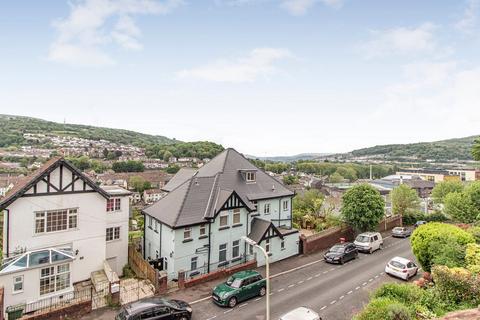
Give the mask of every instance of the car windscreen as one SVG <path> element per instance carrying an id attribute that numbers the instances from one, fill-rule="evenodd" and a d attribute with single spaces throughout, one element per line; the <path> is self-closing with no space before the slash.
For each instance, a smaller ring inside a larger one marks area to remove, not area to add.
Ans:
<path id="1" fill-rule="evenodd" d="M 241 279 L 235 279 L 234 277 L 230 277 L 227 281 L 226 284 L 231 287 L 234 288 L 240 288 L 241 282 L 242 282 Z"/>
<path id="2" fill-rule="evenodd" d="M 342 253 L 344 252 L 344 247 L 342 246 L 337 245 L 332 247 L 331 248 L 329 251 L 331 252 Z"/>
<path id="3" fill-rule="evenodd" d="M 404 228 L 398 227 L 396 227 L 392 230 L 395 231 L 400 232 L 404 231 Z"/>
<path id="4" fill-rule="evenodd" d="M 366 243 L 370 242 L 370 237 L 363 235 L 359 235 L 358 237 L 357 235 L 356 241 L 359 242 Z"/>
<path id="5" fill-rule="evenodd" d="M 115 320 L 126 320 L 127 318 L 127 312 L 124 310 L 122 311 L 118 314 L 117 315 L 115 318 Z"/>
<path id="6" fill-rule="evenodd" d="M 392 260 L 388 263 L 392 266 L 400 269 L 405 269 L 406 266 L 403 264 L 395 260 Z"/>

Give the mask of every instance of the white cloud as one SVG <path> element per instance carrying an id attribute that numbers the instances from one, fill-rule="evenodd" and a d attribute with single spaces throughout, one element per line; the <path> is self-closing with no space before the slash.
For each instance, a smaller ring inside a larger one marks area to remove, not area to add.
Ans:
<path id="1" fill-rule="evenodd" d="M 114 64 L 114 60 L 105 52 L 106 46 L 114 43 L 124 49 L 131 50 L 140 50 L 142 46 L 138 39 L 142 34 L 132 17 L 141 14 L 167 14 L 183 3 L 183 0 L 167 0 L 160 2 L 153 0 L 83 0 L 71 4 L 70 15 L 66 18 L 57 20 L 52 24 L 58 33 L 57 37 L 50 48 L 48 58 L 53 61 L 74 65 L 109 65 Z"/>
<path id="2" fill-rule="evenodd" d="M 198 67 L 191 69 L 183 70 L 177 73 L 178 78 L 187 78 L 200 79 L 209 81 L 238 83 L 255 81 L 259 77 L 266 77 L 278 71 L 274 64 L 275 62 L 292 56 L 287 49 L 271 48 L 255 48 L 247 56 L 233 60 L 222 59 L 208 64 L 204 66 Z"/>
<path id="3" fill-rule="evenodd" d="M 470 34 L 473 32 L 477 24 L 477 16 L 478 12 L 480 9 L 480 0 L 468 0 L 467 2 L 467 6 L 464 11 L 462 19 L 458 21 L 455 25 L 455 28 L 465 33 Z"/>
<path id="4" fill-rule="evenodd" d="M 437 28 L 438 27 L 431 23 L 425 23 L 417 27 L 411 28 L 402 27 L 384 30 L 377 30 L 371 31 L 371 40 L 360 46 L 361 52 L 362 50 L 367 58 L 373 58 L 391 54 L 396 54 L 409 55 L 421 53 L 433 53 L 437 47 L 435 39 L 434 33 Z"/>
<path id="5" fill-rule="evenodd" d="M 336 8 L 340 8 L 343 4 L 343 0 L 281 0 L 281 7 L 288 11 L 291 15 L 303 15 L 318 2 L 320 2 L 330 7 Z"/>

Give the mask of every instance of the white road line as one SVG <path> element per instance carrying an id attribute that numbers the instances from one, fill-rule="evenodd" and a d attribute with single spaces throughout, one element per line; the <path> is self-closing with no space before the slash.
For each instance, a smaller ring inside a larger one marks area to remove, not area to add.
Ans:
<path id="1" fill-rule="evenodd" d="M 351 291 L 347 292 L 348 296 L 349 295 L 353 293 L 352 289 Z"/>
<path id="2" fill-rule="evenodd" d="M 324 271 L 323 274 L 329 273 L 328 272 L 328 271 Z"/>
<path id="3" fill-rule="evenodd" d="M 355 290 L 359 290 L 360 288 L 361 287 L 356 287 Z"/>
<path id="4" fill-rule="evenodd" d="M 320 310 L 323 310 L 327 308 L 327 306 L 323 306 Z"/>
<path id="5" fill-rule="evenodd" d="M 302 280 L 297 283 L 300 284 L 304 283 L 304 280 Z"/>
<path id="6" fill-rule="evenodd" d="M 261 298 L 257 298 L 253 301 L 257 301 L 261 300 Z"/>
<path id="7" fill-rule="evenodd" d="M 245 303 L 241 305 L 238 307 L 240 308 L 248 305 L 248 303 Z"/>
<path id="8" fill-rule="evenodd" d="M 272 291 L 269 295 L 270 295 L 270 296 L 274 294 Z"/>
<path id="9" fill-rule="evenodd" d="M 319 277 L 320 275 L 321 274 L 316 274 L 315 277 Z"/>
<path id="10" fill-rule="evenodd" d="M 288 285 L 288 288 L 291 288 L 295 286 L 295 284 L 292 284 Z"/>
<path id="11" fill-rule="evenodd" d="M 341 300 L 346 296 L 343 295 L 339 297 L 339 300 Z"/>
<path id="12" fill-rule="evenodd" d="M 217 315 L 213 316 L 209 318 L 205 319 L 207 320 L 211 320 L 216 318 L 218 316 L 215 316 Z"/>
<path id="13" fill-rule="evenodd" d="M 200 299 L 194 301 L 189 303 L 191 305 L 204 301 L 211 299 L 211 296 L 210 296 Z"/>
<path id="14" fill-rule="evenodd" d="M 306 279 L 308 280 L 306 281 L 310 281 L 312 278 L 313 277 L 310 277 Z"/>
<path id="15" fill-rule="evenodd" d="M 372 282 L 374 280 L 371 278 L 367 281 Z"/>
<path id="16" fill-rule="evenodd" d="M 376 279 L 380 276 L 378 275 L 376 275 L 375 278 Z"/>
<path id="17" fill-rule="evenodd" d="M 385 272 L 381 272 L 380 275 L 383 275 L 384 273 Z"/>
<path id="18" fill-rule="evenodd" d="M 363 286 L 367 285 L 367 282 L 365 282 L 361 285 Z"/>
<path id="19" fill-rule="evenodd" d="M 328 271 L 334 271 L 335 269 L 336 268 L 332 268 Z"/>
<path id="20" fill-rule="evenodd" d="M 233 309 L 228 309 L 230 310 L 224 311 L 224 315 L 225 314 L 229 313 L 233 311 Z"/>
<path id="21" fill-rule="evenodd" d="M 282 272 L 278 273 L 274 275 L 270 276 L 270 279 L 275 278 L 282 275 L 287 274 L 312 265 L 317 263 L 322 262 L 325 260 L 323 259 L 318 259 L 320 260 L 313 261 L 305 264 L 301 266 L 296 267 Z"/>
<path id="22" fill-rule="evenodd" d="M 282 289 L 278 289 L 277 292 L 281 292 L 285 290 L 285 288 L 280 288 Z"/>
<path id="23" fill-rule="evenodd" d="M 336 303 L 336 300 L 334 300 L 329 303 L 332 305 Z"/>

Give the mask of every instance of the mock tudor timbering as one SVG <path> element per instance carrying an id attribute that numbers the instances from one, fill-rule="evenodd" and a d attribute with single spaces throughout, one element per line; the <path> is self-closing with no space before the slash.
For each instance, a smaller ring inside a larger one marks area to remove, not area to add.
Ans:
<path id="1" fill-rule="evenodd" d="M 227 149 L 195 172 L 183 172 L 176 176 L 163 188 L 170 192 L 159 201 L 144 209 L 145 221 L 144 255 L 146 259 L 155 261 L 159 268 L 167 271 L 171 279 L 176 278 L 179 270 L 183 270 L 189 276 L 207 273 L 219 268 L 228 266 L 254 259 L 254 251 L 240 239 L 244 236 L 250 236 L 269 252 L 271 261 L 277 261 L 298 253 L 298 231 L 292 228 L 292 200 L 294 193 L 286 188 L 278 181 L 256 167 L 234 149 Z M 256 255 L 257 263 L 263 266 L 264 260 L 262 255 Z"/>

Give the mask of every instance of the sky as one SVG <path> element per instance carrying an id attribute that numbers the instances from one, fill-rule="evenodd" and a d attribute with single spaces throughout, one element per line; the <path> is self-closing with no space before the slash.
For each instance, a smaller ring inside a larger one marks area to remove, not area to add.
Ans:
<path id="1" fill-rule="evenodd" d="M 399 1 L 369 0 L 19 0 L 0 2 L 0 113 L 30 116 L 53 121 L 127 129 L 189 141 L 209 140 L 256 156 L 287 155 L 308 152 L 344 152 L 359 148 L 382 144 L 429 141 L 480 134 L 480 0 L 405 0 Z"/>

